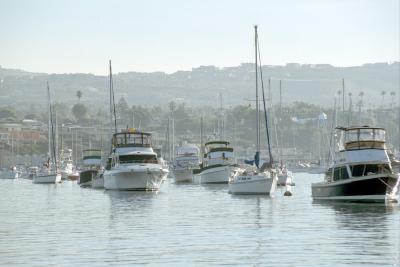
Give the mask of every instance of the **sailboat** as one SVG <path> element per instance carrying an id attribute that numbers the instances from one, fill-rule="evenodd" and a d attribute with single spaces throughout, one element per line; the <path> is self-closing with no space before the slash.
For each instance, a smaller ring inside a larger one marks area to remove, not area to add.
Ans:
<path id="1" fill-rule="evenodd" d="M 51 105 L 50 90 L 48 82 L 47 84 L 48 106 L 48 158 L 47 162 L 43 165 L 41 170 L 33 176 L 33 183 L 39 184 L 50 183 L 56 183 L 61 182 L 61 174 L 58 169 L 56 155 L 57 155 L 55 147 L 55 134 L 53 124 L 52 109 Z"/>
<path id="2" fill-rule="evenodd" d="M 251 163 L 256 165 L 241 172 L 236 173 L 229 181 L 229 188 L 228 193 L 233 194 L 263 194 L 267 195 L 271 194 L 275 191 L 277 184 L 277 176 L 275 171 L 272 167 L 273 160 L 270 143 L 268 124 L 268 119 L 266 110 L 264 88 L 263 83 L 261 63 L 258 39 L 257 26 L 255 26 L 255 58 L 256 102 L 256 151 L 254 159 Z M 258 83 L 258 68 L 260 67 L 260 77 L 261 81 L 263 97 L 264 114 L 267 134 L 267 142 L 269 154 L 269 163 L 265 162 L 260 168 L 260 129 L 259 114 Z M 258 67 L 258 58 L 260 61 L 260 65 Z"/>
<path id="3" fill-rule="evenodd" d="M 161 185 L 165 181 L 169 171 L 161 161 L 157 154 L 153 149 L 152 144 L 152 133 L 138 131 L 135 129 L 128 129 L 121 132 L 117 132 L 116 117 L 113 86 L 111 62 L 110 60 L 110 106 L 111 126 L 114 121 L 114 132 L 112 136 L 110 161 L 107 165 L 103 175 L 104 177 L 104 188 L 110 190 L 128 190 L 151 191 L 158 191 Z"/>

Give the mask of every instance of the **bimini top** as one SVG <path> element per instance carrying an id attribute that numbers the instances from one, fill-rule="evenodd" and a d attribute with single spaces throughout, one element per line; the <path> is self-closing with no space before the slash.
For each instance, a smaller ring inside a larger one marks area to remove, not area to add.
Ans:
<path id="1" fill-rule="evenodd" d="M 141 132 L 134 129 L 129 129 L 122 132 L 117 133 L 113 134 L 112 144 L 116 147 L 150 147 L 151 145 L 151 133 Z"/>
<path id="2" fill-rule="evenodd" d="M 230 144 L 228 141 L 212 141 L 205 143 L 205 146 L 217 144 L 221 144 L 227 146 Z"/>
<path id="3" fill-rule="evenodd" d="M 385 129 L 380 127 L 359 126 L 361 127 L 336 127 L 336 129 L 342 130 L 341 140 L 341 144 L 342 150 L 349 150 L 372 149 L 386 149 L 385 142 Z"/>

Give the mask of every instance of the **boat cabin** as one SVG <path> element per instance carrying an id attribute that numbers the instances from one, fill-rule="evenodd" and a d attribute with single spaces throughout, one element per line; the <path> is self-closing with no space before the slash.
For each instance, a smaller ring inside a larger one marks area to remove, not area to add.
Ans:
<path id="1" fill-rule="evenodd" d="M 97 149 L 87 149 L 82 151 L 83 160 L 83 164 L 87 166 L 100 166 L 101 164 L 102 153 L 101 150 Z"/>
<path id="2" fill-rule="evenodd" d="M 226 141 L 212 141 L 205 144 L 205 148 L 204 161 L 205 165 L 210 165 L 221 164 L 225 165 L 226 164 L 233 164 L 234 159 L 233 148 L 229 147 L 230 143 Z"/>
<path id="3" fill-rule="evenodd" d="M 381 128 L 363 126 L 361 127 L 350 127 L 346 128 L 338 127 L 337 129 L 342 130 L 341 134 L 340 151 L 348 150 L 347 151 L 351 150 L 374 149 L 386 149 L 385 140 L 385 129 Z"/>
<path id="4" fill-rule="evenodd" d="M 184 146 L 183 146 L 176 148 L 176 157 L 198 157 L 199 155 L 199 149 L 197 146 L 191 145 L 186 145 Z"/>
<path id="5" fill-rule="evenodd" d="M 151 133 L 141 132 L 136 131 L 132 130 L 116 133 L 114 134 L 112 139 L 112 143 L 114 147 L 151 147 Z"/>

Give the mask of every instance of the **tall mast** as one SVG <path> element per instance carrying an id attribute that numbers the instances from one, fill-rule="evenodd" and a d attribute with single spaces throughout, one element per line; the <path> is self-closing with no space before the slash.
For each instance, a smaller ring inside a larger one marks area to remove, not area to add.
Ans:
<path id="1" fill-rule="evenodd" d="M 282 80 L 280 80 L 279 83 L 279 91 L 280 97 L 279 108 L 280 116 L 279 120 L 281 120 L 282 112 Z"/>
<path id="2" fill-rule="evenodd" d="M 267 138 L 267 142 L 269 157 L 269 164 L 271 168 L 273 163 L 273 158 L 272 154 L 270 138 L 267 111 L 265 95 L 264 85 L 262 73 L 262 69 L 261 58 L 260 54 L 259 43 L 257 42 L 258 53 L 258 57 L 260 64 L 259 69 L 260 67 L 260 76 L 262 92 L 263 103 L 264 113 L 265 123 Z"/>
<path id="3" fill-rule="evenodd" d="M 342 112 L 343 123 L 345 123 L 345 82 L 343 77 L 342 82 L 342 111 L 343 113 Z"/>
<path id="4" fill-rule="evenodd" d="M 254 26 L 255 32 L 255 70 L 256 90 L 256 153 L 258 152 L 259 154 L 260 150 L 260 135 L 259 116 L 259 109 L 258 90 L 258 35 L 257 30 L 258 26 L 256 25 Z"/>
<path id="5" fill-rule="evenodd" d="M 110 128 L 113 123 L 113 118 L 114 120 L 114 133 L 117 133 L 117 129 L 116 114 L 115 104 L 114 93 L 113 84 L 112 69 L 111 60 L 109 60 L 109 70 L 110 96 Z"/>
<path id="6" fill-rule="evenodd" d="M 47 87 L 48 109 L 48 156 L 50 159 L 51 155 L 51 116 L 50 97 L 50 93 L 49 84 L 47 80 Z"/>

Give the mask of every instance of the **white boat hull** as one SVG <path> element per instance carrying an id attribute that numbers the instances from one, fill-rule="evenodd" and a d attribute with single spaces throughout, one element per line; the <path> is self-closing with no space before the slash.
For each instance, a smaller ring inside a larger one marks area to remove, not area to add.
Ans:
<path id="1" fill-rule="evenodd" d="M 38 184 L 44 184 L 57 183 L 61 182 L 61 175 L 60 173 L 54 174 L 56 173 L 52 173 L 48 174 L 40 174 L 33 177 L 33 183 Z"/>
<path id="2" fill-rule="evenodd" d="M 230 178 L 233 174 L 233 167 L 229 166 L 217 166 L 219 167 L 214 167 L 207 169 L 203 170 L 200 174 L 201 178 L 200 179 L 200 183 L 204 184 L 215 183 L 228 183 Z"/>
<path id="3" fill-rule="evenodd" d="M 189 168 L 185 169 L 176 169 L 172 172 L 174 172 L 174 176 L 175 182 L 179 183 L 184 182 L 192 182 L 193 180 L 193 170 Z"/>
<path id="4" fill-rule="evenodd" d="M 169 171 L 158 166 L 160 165 L 151 164 L 150 166 L 142 165 L 133 165 L 115 168 L 104 172 L 104 188 L 108 190 L 127 190 L 150 191 L 158 191 L 163 181 L 165 181 Z"/>
<path id="5" fill-rule="evenodd" d="M 277 180 L 276 176 L 270 177 L 263 175 L 239 175 L 230 181 L 228 193 L 233 194 L 243 194 L 243 195 L 247 194 L 251 195 L 254 194 L 258 194 L 269 195 L 274 193 L 277 185 Z"/>

